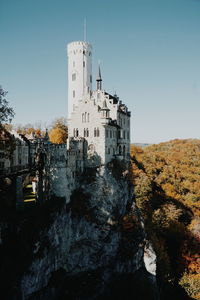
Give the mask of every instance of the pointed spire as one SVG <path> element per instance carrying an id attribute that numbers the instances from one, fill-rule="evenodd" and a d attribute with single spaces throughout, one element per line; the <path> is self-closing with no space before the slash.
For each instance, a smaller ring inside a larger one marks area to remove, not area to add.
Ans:
<path id="1" fill-rule="evenodd" d="M 101 90 L 102 88 L 102 80 L 101 76 L 100 63 L 99 64 L 98 69 L 98 73 L 96 81 L 97 81 L 97 90 Z"/>

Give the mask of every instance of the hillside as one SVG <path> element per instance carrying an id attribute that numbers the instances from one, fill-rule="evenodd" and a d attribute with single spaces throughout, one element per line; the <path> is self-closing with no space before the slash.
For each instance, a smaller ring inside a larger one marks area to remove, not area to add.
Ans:
<path id="1" fill-rule="evenodd" d="M 135 195 L 137 206 L 141 209 L 149 238 L 152 242 L 157 255 L 158 263 L 157 273 L 163 293 L 162 299 L 169 299 L 170 295 L 171 286 L 174 289 L 173 294 L 183 292 L 187 294 L 186 298 L 182 297 L 181 299 L 200 299 L 200 241 L 200 144 L 200 140 L 175 140 L 142 148 L 131 145 L 132 163 L 132 179 L 135 186 Z"/>

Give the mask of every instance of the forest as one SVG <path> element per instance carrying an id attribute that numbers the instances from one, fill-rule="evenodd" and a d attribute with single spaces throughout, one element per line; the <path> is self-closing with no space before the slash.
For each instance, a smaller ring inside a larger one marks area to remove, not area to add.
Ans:
<path id="1" fill-rule="evenodd" d="M 132 170 L 131 174 L 134 185 L 136 204 L 141 210 L 147 232 L 147 235 L 153 246 L 157 256 L 157 279 L 163 295 L 160 299 L 200 299 L 200 140 L 195 139 L 177 140 L 179 139 L 142 148 L 131 145 L 131 166 Z M 177 297 L 173 296 L 177 293 Z"/>

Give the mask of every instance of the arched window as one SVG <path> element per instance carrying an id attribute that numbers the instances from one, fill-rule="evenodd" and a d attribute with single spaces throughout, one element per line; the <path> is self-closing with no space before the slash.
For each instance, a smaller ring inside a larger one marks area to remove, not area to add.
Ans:
<path id="1" fill-rule="evenodd" d="M 94 129 L 94 137 L 98 136 L 97 135 L 97 132 L 95 127 Z"/>
<path id="2" fill-rule="evenodd" d="M 89 112 L 87 115 L 87 120 L 89 123 Z"/>
<path id="3" fill-rule="evenodd" d="M 73 135 L 75 138 L 76 134 L 76 131 L 74 127 L 73 131 Z"/>
<path id="4" fill-rule="evenodd" d="M 84 119 L 86 123 L 87 121 L 87 113 L 85 111 L 85 118 Z"/>
<path id="5" fill-rule="evenodd" d="M 89 132 L 88 127 L 86 131 L 87 133 L 87 137 L 89 137 Z"/>
<path id="6" fill-rule="evenodd" d="M 86 129 L 84 127 L 84 137 L 86 137 Z"/>
<path id="7" fill-rule="evenodd" d="M 82 115 L 82 123 L 84 123 L 85 122 L 84 113 Z"/>
<path id="8" fill-rule="evenodd" d="M 77 127 L 76 132 L 76 137 L 80 136 L 79 135 L 79 132 Z"/>

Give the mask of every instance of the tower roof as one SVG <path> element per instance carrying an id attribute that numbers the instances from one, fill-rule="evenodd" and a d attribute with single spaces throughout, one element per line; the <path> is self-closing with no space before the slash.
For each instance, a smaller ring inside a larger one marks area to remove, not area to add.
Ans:
<path id="1" fill-rule="evenodd" d="M 104 99 L 102 108 L 100 109 L 103 110 L 110 110 L 107 106 L 106 99 Z"/>
<path id="2" fill-rule="evenodd" d="M 101 73 L 100 66 L 99 64 L 98 71 L 96 82 L 97 81 L 102 81 Z"/>

